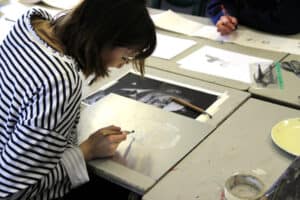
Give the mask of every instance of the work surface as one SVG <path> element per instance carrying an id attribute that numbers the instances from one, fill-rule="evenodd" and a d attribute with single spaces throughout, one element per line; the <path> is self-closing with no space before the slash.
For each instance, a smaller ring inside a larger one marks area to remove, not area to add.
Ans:
<path id="1" fill-rule="evenodd" d="M 289 118 L 299 117 L 300 111 L 253 99 L 250 99 L 241 107 L 227 120 L 220 126 L 203 142 L 181 162 L 143 197 L 144 200 L 179 199 L 185 200 L 188 199 L 198 199 L 213 200 L 220 199 L 224 184 L 226 179 L 234 173 L 238 172 L 251 173 L 249 172 L 257 173 L 263 181 L 267 188 L 276 180 L 293 159 L 293 157 L 283 151 L 273 144 L 270 135 L 273 126 L 280 121 Z"/>

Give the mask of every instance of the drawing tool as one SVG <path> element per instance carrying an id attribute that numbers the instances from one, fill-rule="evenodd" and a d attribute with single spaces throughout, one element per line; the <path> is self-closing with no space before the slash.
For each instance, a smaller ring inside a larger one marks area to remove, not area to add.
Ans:
<path id="1" fill-rule="evenodd" d="M 274 62 L 270 65 L 272 69 L 276 66 L 277 63 L 280 63 L 291 54 L 289 53 L 286 54 L 286 55 L 279 60 L 275 62 Z"/>
<path id="2" fill-rule="evenodd" d="M 282 90 L 284 87 L 283 79 L 281 70 L 280 65 L 281 64 L 277 62 L 275 66 L 277 76 L 278 80 L 279 88 Z"/>
<path id="3" fill-rule="evenodd" d="M 4 19 L 9 22 L 15 23 L 16 21 L 6 17 Z"/>
<path id="4" fill-rule="evenodd" d="M 228 13 L 223 4 L 222 3 L 221 8 L 222 12 L 224 16 L 229 16 Z"/>
<path id="5" fill-rule="evenodd" d="M 135 130 L 128 131 L 126 130 L 122 131 L 108 130 L 102 130 L 101 133 L 106 136 L 107 135 L 120 134 L 120 132 L 125 132 L 127 135 L 135 132 Z"/>
<path id="6" fill-rule="evenodd" d="M 209 116 L 209 118 L 212 118 L 212 115 L 206 112 L 204 109 L 190 103 L 182 99 L 177 97 L 171 96 L 170 99 L 175 102 L 182 105 L 187 107 L 195 111 L 205 114 Z"/>
<path id="7" fill-rule="evenodd" d="M 286 55 L 276 62 L 274 62 L 274 63 L 270 65 L 271 70 L 270 71 L 274 68 L 275 68 L 278 80 L 280 90 L 281 89 L 283 89 L 283 79 L 281 71 L 280 64 L 284 59 L 290 55 L 290 53 L 287 53 Z"/>

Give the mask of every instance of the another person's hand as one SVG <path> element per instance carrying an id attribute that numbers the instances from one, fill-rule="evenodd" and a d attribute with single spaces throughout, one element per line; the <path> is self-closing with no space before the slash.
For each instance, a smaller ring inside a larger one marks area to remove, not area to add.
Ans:
<path id="1" fill-rule="evenodd" d="M 221 33 L 221 35 L 227 35 L 236 30 L 238 23 L 238 22 L 237 18 L 236 18 L 232 16 L 229 16 L 225 15 L 227 16 L 222 16 L 216 24 L 217 28 L 217 31 Z"/>
<path id="2" fill-rule="evenodd" d="M 92 160 L 96 158 L 107 157 L 112 156 L 114 155 L 119 144 L 126 139 L 126 133 L 121 131 L 120 127 L 113 126 L 110 126 L 100 129 L 91 135 L 90 134 L 89 138 L 82 143 L 80 144 L 80 148 L 83 153 L 84 157 L 86 161 Z M 105 132 L 113 132 L 113 134 L 107 134 L 109 135 L 102 134 Z"/>

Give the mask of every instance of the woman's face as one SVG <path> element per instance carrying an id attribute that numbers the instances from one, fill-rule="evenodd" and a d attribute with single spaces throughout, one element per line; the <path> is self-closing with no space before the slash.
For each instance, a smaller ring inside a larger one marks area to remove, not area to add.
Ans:
<path id="1" fill-rule="evenodd" d="M 115 49 L 109 50 L 105 53 L 103 54 L 103 58 L 107 64 L 107 67 L 121 68 L 123 65 L 129 63 L 129 62 L 134 60 L 136 56 L 137 55 L 136 50 L 131 49 L 122 47 L 116 47 Z"/>

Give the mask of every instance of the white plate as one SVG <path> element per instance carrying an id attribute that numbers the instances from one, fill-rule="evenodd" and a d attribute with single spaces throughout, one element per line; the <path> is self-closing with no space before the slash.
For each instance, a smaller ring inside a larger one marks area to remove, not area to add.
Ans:
<path id="1" fill-rule="evenodd" d="M 73 8 L 81 2 L 81 0 L 43 0 L 41 1 L 48 5 L 54 7 L 62 9 L 71 9 Z"/>
<path id="2" fill-rule="evenodd" d="M 292 118 L 294 119 L 290 119 L 284 120 L 276 124 L 272 129 L 271 136 L 274 143 L 279 147 L 285 151 L 293 155 L 298 156 L 300 155 L 300 118 Z"/>

